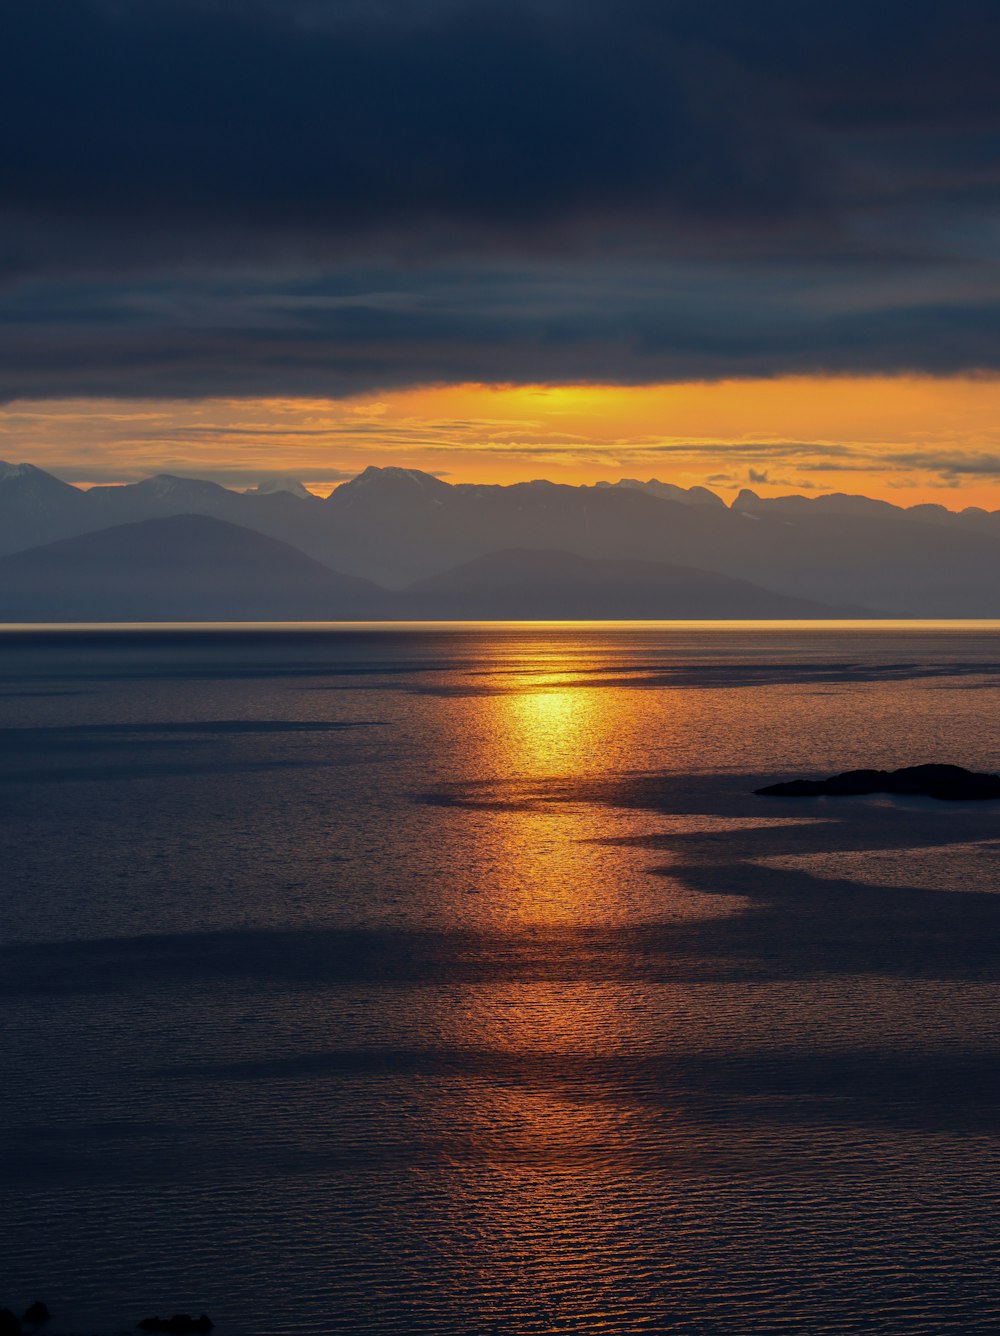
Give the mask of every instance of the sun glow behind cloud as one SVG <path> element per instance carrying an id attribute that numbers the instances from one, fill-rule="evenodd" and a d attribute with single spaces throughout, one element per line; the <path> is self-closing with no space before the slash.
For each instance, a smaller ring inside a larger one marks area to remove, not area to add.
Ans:
<path id="1" fill-rule="evenodd" d="M 455 481 L 508 483 L 538 477 L 577 484 L 627 476 L 656 477 L 683 485 L 706 484 L 728 497 L 744 485 L 763 493 L 843 491 L 865 493 L 905 504 L 934 499 L 957 509 L 968 503 L 1000 508 L 1000 381 L 993 378 L 788 378 L 630 387 L 457 385 L 394 391 L 348 399 L 212 399 L 189 401 L 60 401 L 12 403 L 0 413 L 0 457 L 31 462 L 81 483 L 131 481 L 160 471 L 212 478 L 232 486 L 247 486 L 270 475 L 294 474 L 322 492 L 371 463 L 421 468 Z"/>

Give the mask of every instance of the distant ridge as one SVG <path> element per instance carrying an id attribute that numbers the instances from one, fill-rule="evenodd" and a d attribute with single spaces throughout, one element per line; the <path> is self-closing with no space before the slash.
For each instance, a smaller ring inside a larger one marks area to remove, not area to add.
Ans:
<path id="1" fill-rule="evenodd" d="M 710 505 L 725 508 L 725 502 L 714 492 L 702 486 L 694 486 L 687 489 L 651 478 L 645 482 L 635 479 L 624 478 L 615 483 L 599 482 L 594 485 L 600 489 L 614 487 L 642 491 L 648 494 L 683 504 L 698 505 Z"/>
<path id="2" fill-rule="evenodd" d="M 1000 617 L 1000 513 L 971 508 L 956 513 L 931 504 L 904 509 L 883 501 L 838 494 L 763 498 L 746 488 L 729 507 L 707 488 L 682 488 L 657 480 L 624 479 L 609 485 L 573 486 L 540 480 L 503 486 L 453 483 L 417 469 L 371 466 L 324 498 L 310 494 L 294 479 L 279 478 L 241 493 L 215 483 L 164 475 L 132 484 L 80 490 L 30 465 L 0 465 L 0 555 L 120 525 L 192 513 L 234 524 L 288 544 L 328 569 L 396 589 L 503 550 L 560 551 L 593 561 L 637 561 L 714 572 L 805 602 L 882 609 L 887 616 Z"/>

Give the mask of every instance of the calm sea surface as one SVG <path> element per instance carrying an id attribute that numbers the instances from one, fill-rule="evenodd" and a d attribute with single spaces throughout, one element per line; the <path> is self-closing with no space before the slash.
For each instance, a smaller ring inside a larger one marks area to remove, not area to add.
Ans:
<path id="1" fill-rule="evenodd" d="M 1000 1330 L 1000 1036 L 1000 805 L 883 799 L 765 800 L 751 790 L 779 777 L 938 760 L 1000 771 L 1000 627 L 992 624 L 871 625 L 697 625 L 112 629 L 0 631 L 0 1306 L 48 1299 L 54 1332 L 119 1332 L 147 1314 L 208 1310 L 221 1336 L 347 1333 L 994 1333 Z"/>

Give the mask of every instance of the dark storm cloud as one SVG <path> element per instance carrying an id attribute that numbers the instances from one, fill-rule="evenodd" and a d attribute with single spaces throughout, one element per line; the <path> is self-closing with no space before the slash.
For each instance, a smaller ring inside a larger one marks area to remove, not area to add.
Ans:
<path id="1" fill-rule="evenodd" d="M 421 380 L 646 380 L 802 371 L 957 370 L 1000 367 L 994 238 L 1000 217 L 1000 103 L 992 60 L 1000 38 L 1000 8 L 973 0 L 821 4 L 806 0 L 537 0 L 350 3 L 324 0 L 32 0 L 7 16 L 0 95 L 0 270 L 6 299 L 0 346 L 0 394 L 334 393 Z"/>
<path id="2" fill-rule="evenodd" d="M 33 285 L 0 316 L 0 398 L 63 396 L 183 396 L 348 393 L 394 385 L 447 382 L 617 381 L 624 383 L 819 372 L 926 370 L 950 374 L 971 367 L 1000 367 L 1000 299 L 893 309 L 830 310 L 833 299 L 824 286 L 811 288 L 806 302 L 800 283 L 775 275 L 772 292 L 701 266 L 694 282 L 644 270 L 611 283 L 594 281 L 584 266 L 567 271 L 561 284 L 537 270 L 507 274 L 502 294 L 491 275 L 469 270 L 457 284 L 423 271 L 384 275 L 401 289 L 390 303 L 381 289 L 301 305 L 279 301 L 259 280 L 225 288 L 188 279 L 169 300 L 135 280 L 77 294 L 64 287 L 59 304 L 51 301 L 50 285 Z M 331 293 L 338 281 L 326 278 Z"/>
<path id="3" fill-rule="evenodd" d="M 5 80 L 5 177 L 11 205 L 58 226 L 68 214 L 86 226 L 137 221 L 150 230 L 149 243 L 169 246 L 172 227 L 193 225 L 209 239 L 217 227 L 250 235 L 291 231 L 307 245 L 335 245 L 373 228 L 399 245 L 406 227 L 427 228 L 417 246 L 453 245 L 470 227 L 486 240 L 561 223 L 650 212 L 717 218 L 722 207 L 750 217 L 785 212 L 809 196 L 805 161 L 765 107 L 766 100 L 729 57 L 665 28 L 635 4 L 618 7 L 579 0 L 571 7 L 540 3 L 385 6 L 372 12 L 338 3 L 313 8 L 319 22 L 307 22 L 295 5 L 241 4 L 37 0 L 14 15 Z"/>

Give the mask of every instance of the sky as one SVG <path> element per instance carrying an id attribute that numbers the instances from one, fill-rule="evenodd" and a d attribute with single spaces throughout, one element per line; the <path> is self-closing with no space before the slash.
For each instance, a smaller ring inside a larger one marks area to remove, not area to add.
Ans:
<path id="1" fill-rule="evenodd" d="M 166 470 L 242 485 L 290 473 L 324 491 L 370 463 L 421 467 L 454 481 L 651 477 L 732 492 L 839 491 L 1000 509 L 1000 83 L 994 75 L 1000 16 L 995 0 L 753 0 L 33 0 L 5 18 L 0 122 L 0 457 L 36 463 L 78 483 L 123 481 Z"/>

